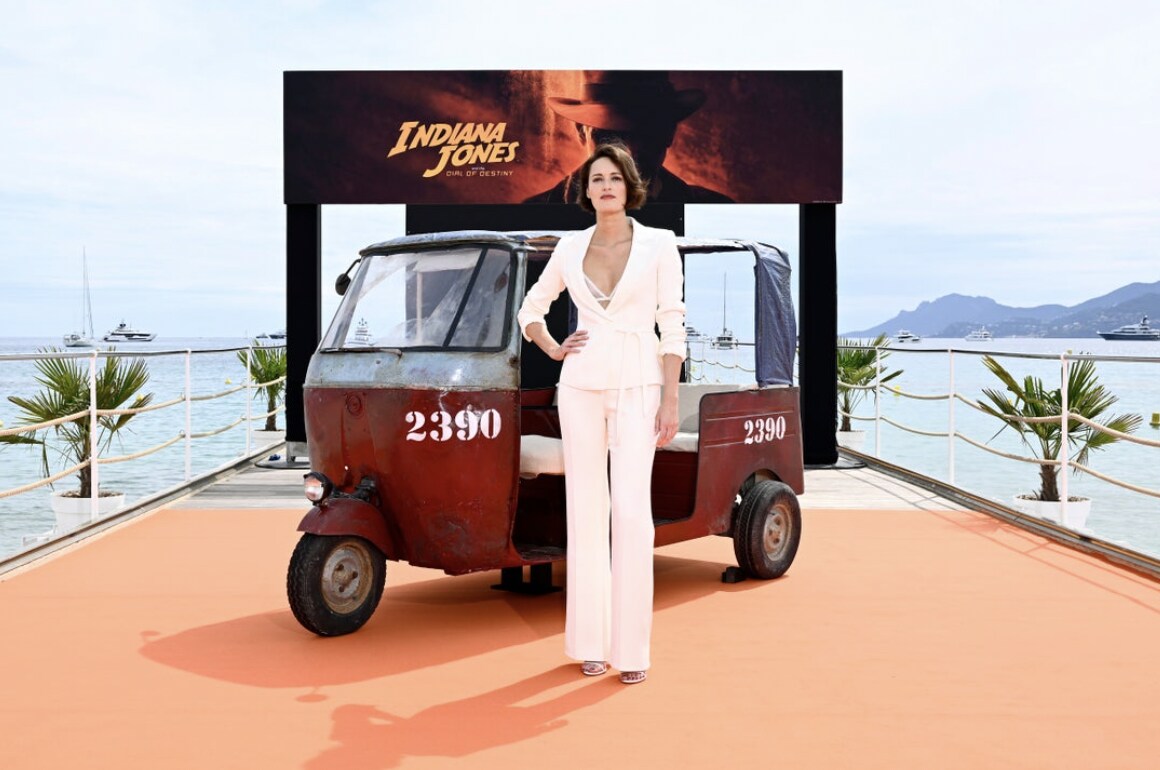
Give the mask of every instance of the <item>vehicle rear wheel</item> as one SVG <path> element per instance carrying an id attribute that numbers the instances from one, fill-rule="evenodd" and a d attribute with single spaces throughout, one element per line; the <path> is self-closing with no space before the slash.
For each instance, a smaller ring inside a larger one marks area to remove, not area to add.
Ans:
<path id="1" fill-rule="evenodd" d="M 800 505 L 793 491 L 783 481 L 763 480 L 756 483 L 744 494 L 734 527 L 734 550 L 740 567 L 750 578 L 771 579 L 783 575 L 795 559 L 801 535 L 801 522 Z"/>
<path id="2" fill-rule="evenodd" d="M 363 538 L 350 536 L 325 536 L 306 533 L 301 538 L 291 558 L 287 576 L 287 591 L 290 607 L 296 619 L 307 629 L 321 636 L 336 636 L 351 633 L 362 627 L 372 615 L 381 598 L 384 587 L 386 570 L 385 557 L 377 547 Z"/>

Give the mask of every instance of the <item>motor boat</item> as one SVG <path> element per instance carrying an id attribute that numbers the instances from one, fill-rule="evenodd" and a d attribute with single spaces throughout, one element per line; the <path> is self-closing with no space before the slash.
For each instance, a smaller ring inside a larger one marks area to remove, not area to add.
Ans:
<path id="1" fill-rule="evenodd" d="M 725 327 L 722 332 L 713 339 L 710 346 L 715 349 L 736 349 L 739 343 L 733 332 Z"/>
<path id="2" fill-rule="evenodd" d="M 156 334 L 135 329 L 129 326 L 126 322 L 123 321 L 115 328 L 104 335 L 103 340 L 107 342 L 148 342 L 155 340 Z"/>
<path id="3" fill-rule="evenodd" d="M 1160 340 L 1160 329 L 1152 329 L 1148 323 L 1148 318 L 1145 314 L 1139 323 L 1125 325 L 1108 332 L 1096 332 L 1099 336 L 1106 340 L 1149 340 L 1153 341 Z"/>
<path id="4" fill-rule="evenodd" d="M 970 341 L 982 342 L 991 341 L 993 337 L 991 332 L 984 327 L 979 328 L 971 331 L 965 338 L 965 340 Z"/>
<path id="5" fill-rule="evenodd" d="M 899 331 L 895 337 L 896 341 L 902 343 L 916 343 L 921 341 L 921 337 L 907 330 L 903 329 Z"/>
<path id="6" fill-rule="evenodd" d="M 686 325 L 686 340 L 689 342 L 703 342 L 709 340 L 709 335 L 701 332 L 691 325 Z"/>
<path id="7" fill-rule="evenodd" d="M 283 329 L 277 331 L 258 335 L 258 339 L 263 339 L 282 340 L 286 339 L 286 331 Z"/>

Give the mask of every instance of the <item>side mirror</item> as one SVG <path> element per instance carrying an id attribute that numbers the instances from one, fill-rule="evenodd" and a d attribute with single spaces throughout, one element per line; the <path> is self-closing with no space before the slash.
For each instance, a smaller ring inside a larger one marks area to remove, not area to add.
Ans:
<path id="1" fill-rule="evenodd" d="M 354 260 L 343 273 L 338 276 L 335 282 L 335 290 L 340 296 L 344 296 L 352 281 L 350 274 L 352 269 L 361 261 L 361 257 Z"/>

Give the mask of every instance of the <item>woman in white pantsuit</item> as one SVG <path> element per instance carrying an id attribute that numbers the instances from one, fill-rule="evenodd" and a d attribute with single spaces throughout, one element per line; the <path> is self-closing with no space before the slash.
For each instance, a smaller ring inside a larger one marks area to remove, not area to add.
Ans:
<path id="1" fill-rule="evenodd" d="M 678 427 L 678 380 L 685 349 L 685 323 L 682 268 L 673 232 L 641 226 L 625 213 L 644 204 L 646 188 L 629 153 L 619 145 L 601 145 L 587 161 L 578 178 L 587 181 L 579 203 L 597 216 L 595 226 L 561 239 L 537 283 L 529 290 L 518 316 L 522 332 L 562 366 L 557 399 L 563 438 L 568 526 L 566 655 L 581 662 L 584 675 L 602 675 L 612 663 L 626 684 L 644 681 L 648 669 L 652 606 L 654 533 L 650 495 L 651 472 L 655 448 L 670 442 Z M 577 329 L 562 342 L 554 341 L 543 322 L 551 304 L 566 287 L 578 311 Z"/>

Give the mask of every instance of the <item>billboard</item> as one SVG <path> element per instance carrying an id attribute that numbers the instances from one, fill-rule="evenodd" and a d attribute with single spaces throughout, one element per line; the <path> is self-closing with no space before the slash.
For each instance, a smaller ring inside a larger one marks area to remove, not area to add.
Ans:
<path id="1" fill-rule="evenodd" d="M 840 71 L 792 71 L 520 70 L 516 71 L 377 71 L 284 73 L 284 188 L 286 204 L 374 203 L 453 204 L 569 203 L 575 199 L 575 172 L 597 143 L 613 140 L 627 144 L 649 184 L 649 201 L 670 203 L 839 203 L 842 195 L 842 80 Z"/>

